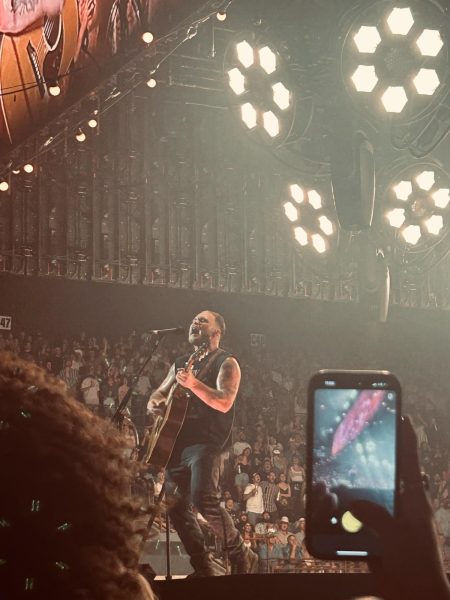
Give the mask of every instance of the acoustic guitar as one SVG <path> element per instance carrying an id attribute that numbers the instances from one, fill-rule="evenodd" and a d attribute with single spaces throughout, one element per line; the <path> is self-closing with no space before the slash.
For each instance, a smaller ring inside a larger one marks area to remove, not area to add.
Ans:
<path id="1" fill-rule="evenodd" d="M 185 418 L 188 406 L 190 395 L 190 391 L 182 387 L 179 383 L 174 383 L 168 395 L 163 415 L 155 415 L 152 430 L 149 435 L 143 456 L 142 461 L 159 470 L 166 467 L 171 456 L 175 442 L 179 434 Z M 207 354 L 207 343 L 202 345 L 191 354 L 185 366 L 186 371 L 191 371 L 194 363 L 203 359 Z M 207 365 L 205 365 L 198 374 L 199 376 Z"/>
<path id="2" fill-rule="evenodd" d="M 58 82 L 63 93 L 67 87 L 67 75 L 71 66 L 77 45 L 79 24 L 77 0 L 65 0 L 61 14 L 55 17 L 44 17 L 42 26 L 17 35 L 5 34 L 0 39 L 0 95 L 5 130 L 11 144 L 18 142 L 23 137 L 44 118 L 49 107 L 49 100 L 55 102 L 48 92 L 49 86 Z"/>

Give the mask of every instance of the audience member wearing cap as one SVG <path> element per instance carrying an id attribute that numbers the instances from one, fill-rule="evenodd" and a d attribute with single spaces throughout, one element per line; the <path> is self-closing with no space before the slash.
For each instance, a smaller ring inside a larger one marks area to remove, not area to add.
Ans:
<path id="1" fill-rule="evenodd" d="M 304 543 L 305 537 L 305 529 L 306 521 L 304 517 L 300 517 L 296 523 L 294 525 L 294 530 L 296 530 L 296 533 L 295 533 L 297 540 L 300 545 Z"/>
<path id="2" fill-rule="evenodd" d="M 287 516 L 282 516 L 278 523 L 278 527 L 276 535 L 277 539 L 277 542 L 283 545 L 286 545 L 288 540 L 288 536 L 292 533 L 289 529 L 289 520 Z"/>

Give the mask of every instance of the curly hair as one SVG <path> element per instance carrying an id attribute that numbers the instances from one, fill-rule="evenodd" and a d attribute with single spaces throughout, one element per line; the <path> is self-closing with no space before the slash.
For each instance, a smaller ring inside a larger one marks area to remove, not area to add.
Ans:
<path id="1" fill-rule="evenodd" d="M 138 539 L 133 525 L 137 512 L 129 497 L 132 469 L 124 454 L 124 441 L 117 430 L 94 415 L 69 395 L 63 384 L 35 365 L 26 362 L 9 353 L 0 353 L 0 478 L 2 489 L 0 496 L 0 594 L 2 598 L 55 598 L 93 600 L 122 600 L 139 597 L 142 590 L 137 572 L 138 556 Z"/>

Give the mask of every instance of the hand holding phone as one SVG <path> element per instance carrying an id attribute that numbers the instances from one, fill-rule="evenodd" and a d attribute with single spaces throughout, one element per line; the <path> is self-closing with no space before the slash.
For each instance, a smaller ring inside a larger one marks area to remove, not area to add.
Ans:
<path id="1" fill-rule="evenodd" d="M 352 509 L 356 517 L 378 534 L 382 544 L 383 552 L 381 558 L 374 560 L 369 563 L 382 597 L 391 600 L 407 598 L 432 598 L 436 600 L 448 600 L 450 596 L 450 588 L 445 571 L 437 537 L 430 500 L 425 489 L 420 467 L 417 448 L 417 440 L 410 421 L 406 416 L 401 423 L 401 445 L 399 455 L 399 474 L 403 485 L 400 494 L 401 500 L 396 519 L 383 508 L 369 502 L 361 501 L 353 504 Z"/>
<path id="2" fill-rule="evenodd" d="M 351 513 L 350 506 L 355 500 L 368 500 L 384 508 L 393 516 L 396 511 L 396 499 L 398 491 L 397 447 L 401 402 L 401 391 L 399 381 L 391 374 L 384 371 L 321 371 L 312 377 L 309 385 L 308 406 L 306 544 L 310 553 L 322 559 L 377 557 L 381 555 L 380 540 Z"/>

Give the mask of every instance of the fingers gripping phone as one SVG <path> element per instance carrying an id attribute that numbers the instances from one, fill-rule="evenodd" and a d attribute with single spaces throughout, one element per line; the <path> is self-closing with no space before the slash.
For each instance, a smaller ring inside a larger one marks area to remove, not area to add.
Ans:
<path id="1" fill-rule="evenodd" d="M 311 378 L 308 391 L 306 515 L 306 546 L 311 554 L 322 559 L 357 558 L 368 558 L 382 555 L 378 538 L 352 515 L 350 507 L 355 500 L 369 500 L 382 506 L 392 514 L 396 513 L 396 501 L 398 490 L 398 466 L 399 429 L 401 413 L 401 392 L 400 383 L 394 375 L 385 371 L 320 371 Z"/>

